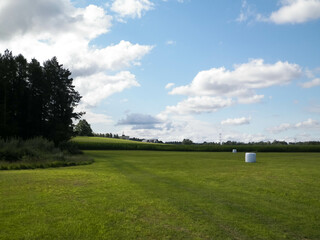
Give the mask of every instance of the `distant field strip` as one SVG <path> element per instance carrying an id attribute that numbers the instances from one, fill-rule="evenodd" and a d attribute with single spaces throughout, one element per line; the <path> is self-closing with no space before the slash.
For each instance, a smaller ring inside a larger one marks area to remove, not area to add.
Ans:
<path id="1" fill-rule="evenodd" d="M 139 151 L 86 151 L 87 155 L 95 159 L 95 164 L 63 168 L 11 171 L 0 171 L 0 239 L 156 239 L 290 239 L 320 239 L 320 180 L 320 153 L 257 153 L 257 163 L 244 163 L 244 153 L 181 152 Z"/>
<path id="2" fill-rule="evenodd" d="M 80 149 L 85 150 L 143 150 L 166 151 L 191 151 L 214 152 L 231 152 L 233 148 L 241 152 L 249 151 L 258 152 L 320 152 L 320 145 L 253 145 L 217 145 L 219 144 L 211 145 L 202 145 L 198 144 L 188 145 L 168 144 L 150 143 L 146 143 L 128 140 L 110 138 L 94 137 L 76 137 L 71 140 L 77 143 Z"/>

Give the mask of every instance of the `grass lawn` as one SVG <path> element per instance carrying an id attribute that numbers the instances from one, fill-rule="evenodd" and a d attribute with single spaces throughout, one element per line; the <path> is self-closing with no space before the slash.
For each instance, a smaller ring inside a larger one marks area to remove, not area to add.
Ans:
<path id="1" fill-rule="evenodd" d="M 320 153 L 257 153 L 257 163 L 244 163 L 244 153 L 165 152 L 143 151 L 86 151 L 96 162 L 90 165 L 61 168 L 9 171 L 0 171 L 0 239 L 215 239 L 320 239 Z"/>

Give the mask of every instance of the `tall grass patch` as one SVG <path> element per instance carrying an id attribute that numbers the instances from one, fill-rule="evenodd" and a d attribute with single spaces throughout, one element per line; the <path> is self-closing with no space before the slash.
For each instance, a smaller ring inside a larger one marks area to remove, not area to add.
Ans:
<path id="1" fill-rule="evenodd" d="M 77 157 L 71 155 L 70 153 L 76 152 L 77 146 L 73 146 L 75 143 L 68 143 L 64 144 L 62 150 L 60 148 L 56 148 L 53 142 L 41 137 L 31 138 L 33 139 L 24 140 L 17 138 L 6 140 L 0 139 L 0 170 L 22 169 L 26 169 L 43 168 L 52 167 L 71 166 L 81 164 L 88 164 L 94 161 L 86 156 L 82 156 L 78 155 Z"/>

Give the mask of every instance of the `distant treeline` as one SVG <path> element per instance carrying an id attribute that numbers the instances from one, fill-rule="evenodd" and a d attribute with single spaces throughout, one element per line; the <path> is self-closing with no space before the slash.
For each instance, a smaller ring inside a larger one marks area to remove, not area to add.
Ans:
<path id="1" fill-rule="evenodd" d="M 93 133 L 94 136 L 97 137 L 113 138 L 118 138 L 118 139 L 120 138 L 118 134 L 108 133 Z"/>
<path id="2" fill-rule="evenodd" d="M 73 124 L 72 119 L 78 119 L 82 113 L 75 113 L 74 109 L 79 102 L 81 97 L 72 84 L 73 80 L 70 76 L 71 72 L 60 65 L 55 57 L 43 63 L 43 67 L 35 58 L 28 62 L 23 55 L 14 56 L 7 49 L 4 54 L 0 54 L 0 137 L 6 139 L 17 137 L 27 139 L 38 136 L 42 136 L 57 143 L 69 139 L 73 134 Z"/>
<path id="3" fill-rule="evenodd" d="M 93 133 L 93 136 L 98 137 L 110 138 L 121 139 L 124 137 L 122 136 L 117 135 L 119 134 L 107 133 Z M 145 139 L 140 138 L 132 137 L 128 139 L 132 141 L 142 142 Z M 158 143 L 162 143 L 161 141 Z"/>

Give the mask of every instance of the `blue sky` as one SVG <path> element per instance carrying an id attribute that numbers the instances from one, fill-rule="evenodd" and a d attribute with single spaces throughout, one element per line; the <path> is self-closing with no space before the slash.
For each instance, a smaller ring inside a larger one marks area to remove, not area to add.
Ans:
<path id="1" fill-rule="evenodd" d="M 31 6 L 29 0 L 5 0 L 0 2 L 0 50 L 11 49 L 15 55 L 21 53 L 29 59 L 33 57 L 43 61 L 54 56 L 72 72 L 76 88 L 83 97 L 78 109 L 87 113 L 84 117 L 98 134 L 109 132 L 144 138 L 158 138 L 164 141 L 180 141 L 187 137 L 196 142 L 218 142 L 220 132 L 224 141 L 271 141 L 276 140 L 295 141 L 320 140 L 320 0 L 185 0 L 35 0 Z"/>

